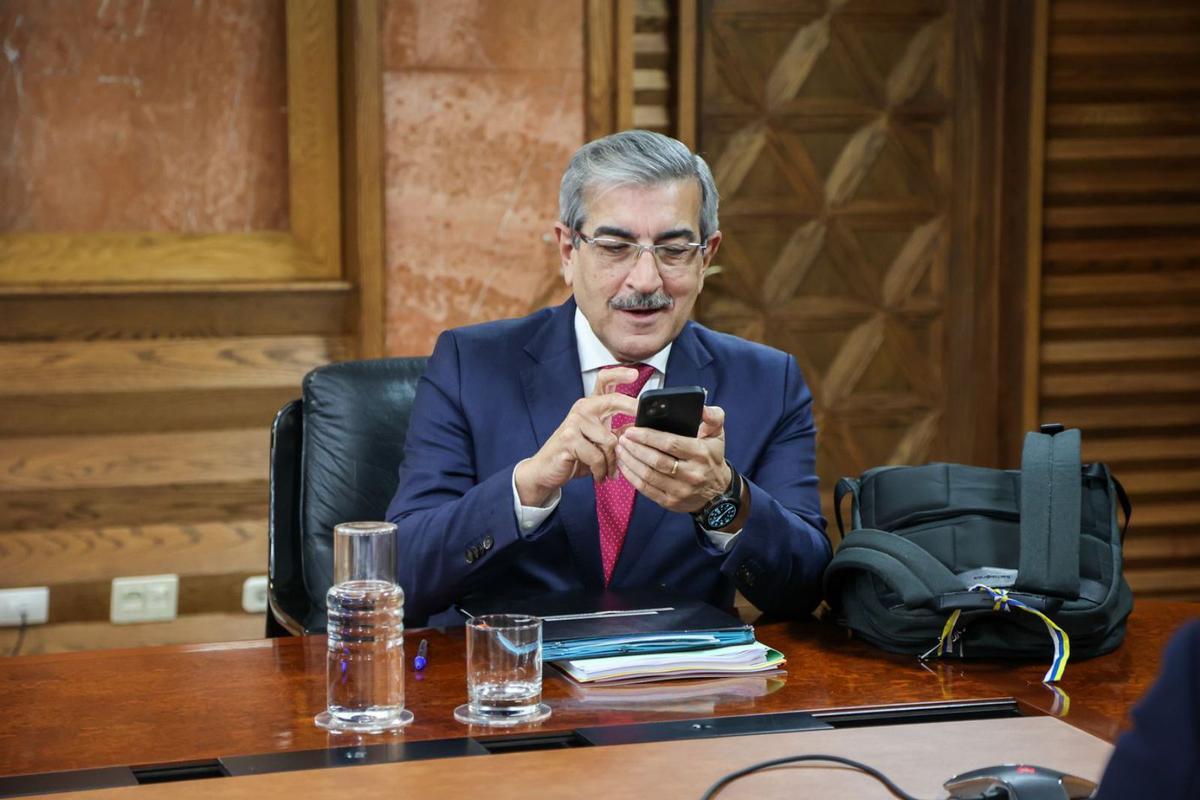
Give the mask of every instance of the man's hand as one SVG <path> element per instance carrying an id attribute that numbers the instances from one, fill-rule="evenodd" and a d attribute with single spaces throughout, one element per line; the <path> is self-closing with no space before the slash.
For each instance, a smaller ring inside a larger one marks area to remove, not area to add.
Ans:
<path id="1" fill-rule="evenodd" d="M 625 476 L 638 491 L 668 510 L 689 513 L 697 512 L 711 499 L 725 491 L 733 478 L 725 459 L 724 410 L 715 406 L 705 406 L 697 438 L 680 436 L 642 427 L 630 427 L 621 433 L 616 450 L 618 465 Z"/>
<path id="2" fill-rule="evenodd" d="M 543 506 L 547 499 L 570 480 L 590 473 L 598 484 L 615 473 L 617 469 L 616 447 L 617 436 L 610 426 L 612 416 L 620 412 L 634 417 L 637 406 L 636 399 L 615 391 L 616 386 L 637 381 L 637 369 L 622 367 L 602 370 L 598 375 L 594 394 L 577 401 L 558 428 L 532 457 L 518 464 L 514 472 L 514 480 L 521 503 L 526 506 Z"/>

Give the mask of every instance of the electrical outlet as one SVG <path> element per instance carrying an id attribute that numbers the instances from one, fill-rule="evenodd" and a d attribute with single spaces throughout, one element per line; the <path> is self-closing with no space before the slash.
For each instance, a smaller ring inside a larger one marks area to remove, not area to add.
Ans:
<path id="1" fill-rule="evenodd" d="M 248 577 L 244 582 L 242 592 L 242 606 L 244 611 L 248 613 L 261 613 L 266 611 L 268 606 L 268 575 Z"/>
<path id="2" fill-rule="evenodd" d="M 48 611 L 49 591 L 48 587 L 25 587 L 0 590 L 0 626 L 18 626 L 22 624 L 22 613 L 26 624 L 45 624 L 48 620 Z"/>
<path id="3" fill-rule="evenodd" d="M 114 578 L 112 582 L 110 609 L 110 619 L 114 624 L 170 620 L 176 618 L 178 595 L 178 576 L 173 574 Z"/>

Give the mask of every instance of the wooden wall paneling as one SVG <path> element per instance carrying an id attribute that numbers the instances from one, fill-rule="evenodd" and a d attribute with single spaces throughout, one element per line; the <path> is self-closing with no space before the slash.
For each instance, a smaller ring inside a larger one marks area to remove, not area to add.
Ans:
<path id="1" fill-rule="evenodd" d="M 989 465 L 1002 465 L 999 436 L 1000 396 L 1000 343 L 999 246 L 1001 203 L 1003 100 L 1005 89 L 1005 61 L 1011 52 L 1006 40 L 1005 4 L 955 4 L 953 47 L 953 159 L 941 189 L 949 211 L 945 362 L 946 410 L 936 429 L 937 444 L 928 455 L 946 460 Z"/>
<path id="2" fill-rule="evenodd" d="M 50 625 L 91 621 L 107 626 L 110 581 L 115 576 L 173 572 L 180 575 L 179 616 L 239 610 L 240 586 L 247 576 L 263 572 L 266 534 L 264 469 L 268 439 L 263 425 L 245 430 L 209 430 L 181 433 L 29 437 L 4 439 L 0 458 L 0 585 L 42 585 L 50 587 Z M 243 629 L 236 622 L 223 630 L 211 630 L 209 638 L 225 639 Z M 180 494 L 193 497 L 191 506 L 179 504 Z"/>
<path id="3" fill-rule="evenodd" d="M 28 490 L 54 490 L 68 493 L 75 489 L 98 489 L 215 483 L 219 481 L 247 481 L 261 478 L 266 461 L 268 436 L 261 429 L 246 429 L 161 434 L 149 433 L 136 435 L 76 437 L 31 437 L 6 440 L 0 459 L 0 492 L 20 492 Z"/>
<path id="4" fill-rule="evenodd" d="M 635 22 L 636 0 L 616 0 L 614 26 L 615 37 L 614 42 L 615 53 L 614 60 L 614 114 L 616 130 L 623 130 L 635 127 L 634 106 L 635 30 Z"/>
<path id="5" fill-rule="evenodd" d="M 1040 266 L 1043 146 L 1046 4 L 1038 0 L 1001 4 L 997 24 L 1003 27 L 1003 44 L 998 68 L 1003 89 L 998 99 L 998 158 L 994 184 L 996 196 L 994 214 L 999 227 L 995 245 L 997 271 L 998 319 L 995 338 L 997 371 L 996 400 L 996 464 L 1011 467 L 1019 465 L 1024 433 L 1034 425 L 1037 390 L 1037 347 L 1040 317 Z"/>
<path id="6" fill-rule="evenodd" d="M 0 364 L 9 378 L 0 387 L 0 410 L 4 418 L 0 456 L 0 585 L 50 585 L 55 624 L 84 619 L 70 614 L 107 615 L 107 596 L 100 585 L 119 575 L 177 572 L 184 588 L 199 600 L 179 611 L 230 612 L 239 609 L 240 593 L 230 589 L 231 582 L 265 570 L 267 449 L 271 419 L 281 404 L 298 395 L 301 377 L 314 367 L 344 357 L 353 347 L 344 337 L 303 335 L 204 337 L 154 337 L 145 329 L 140 338 L 109 338 L 92 341 L 54 339 L 0 343 Z M 71 580 L 83 563 L 90 581 Z M 149 312 L 133 317 L 148 322 L 159 318 Z M 59 325 L 50 318 L 46 327 L 52 333 Z M 201 578 L 213 566 L 222 572 Z M 135 543 L 154 545 L 139 551 Z"/>
<path id="7" fill-rule="evenodd" d="M 344 17 L 342 28 L 342 117 L 344 124 L 345 265 L 347 277 L 356 287 L 356 312 L 353 328 L 357 335 L 357 355 L 361 358 L 381 358 L 385 353 L 384 189 L 383 185 L 384 161 L 382 96 L 383 90 L 382 8 L 377 0 L 363 0 L 341 6 Z"/>
<path id="8" fill-rule="evenodd" d="M 337 8 L 334 0 L 287 0 L 290 230 L 228 234 L 196 234 L 145 232 L 117 233 L 84 233 L 0 232 L 0 285 L 191 283 L 337 279 L 341 273 L 341 257 L 337 61 Z"/>
<path id="9" fill-rule="evenodd" d="M 1126 575 L 1139 596 L 1200 597 L 1200 327 L 1200 183 L 1200 7 L 1193 3 L 1059 0 L 1049 5 L 1046 74 L 1046 112 L 1040 290 L 1041 314 L 1035 363 L 1040 375 L 1034 387 L 1041 418 L 1082 427 L 1085 459 L 1107 461 L 1129 490 L 1134 504 L 1133 522 L 1125 542 Z"/>
<path id="10" fill-rule="evenodd" d="M 244 428 L 269 425 L 275 411 L 297 396 L 297 383 L 283 383 L 273 386 L 239 388 L 216 387 L 201 391 L 175 388 L 142 392 L 101 391 L 86 393 L 15 395 L 0 397 L 0 438 L 21 437 L 108 435 L 144 432 L 197 431 L 219 429 L 223 427 Z"/>
<path id="11" fill-rule="evenodd" d="M 31 529 L 0 535 L 0 559 L 5 571 L 32 585 L 48 585 L 105 581 L 110 579 L 108 561 L 119 560 L 130 574 L 153 574 L 161 570 L 165 553 L 173 560 L 188 561 L 190 575 L 222 575 L 234 570 L 261 572 L 264 520 L 201 521 L 189 524 L 158 523 L 132 526 L 109 526 L 101 528 Z"/>
<path id="12" fill-rule="evenodd" d="M 289 233 L 264 231 L 241 234 L 101 233 L 0 233 L 0 286 L 34 286 L 48 284 L 90 284 L 180 282 L 216 282 L 254 280 L 277 281 L 318 279 L 337 276 Z"/>
<path id="13" fill-rule="evenodd" d="M 381 235 L 380 162 L 378 32 L 360 15 L 339 54 L 337 5 L 330 0 L 300 0 L 288 3 L 292 232 L 203 235 L 71 233 L 0 236 L 0 421 L 0 586 L 45 585 L 51 589 L 51 624 L 30 630 L 24 651 L 226 639 L 262 635 L 264 618 L 240 611 L 241 583 L 247 576 L 266 572 L 267 458 L 270 422 L 281 404 L 299 395 L 302 376 L 316 366 L 371 351 L 371 340 L 382 340 Z M 168 623 L 116 626 L 107 623 L 110 581 L 113 577 L 174 572 L 180 576 L 179 619 Z M 346 149 L 342 151 L 338 102 L 346 94 Z M 352 239 L 342 242 L 343 199 Z M 351 74 L 338 85 L 339 56 Z M 359 4 L 347 14 L 368 13 L 378 5 Z M 343 257 L 350 280 L 340 279 Z M 341 184 L 341 158 L 349 171 Z"/>
<path id="14" fill-rule="evenodd" d="M 265 623 L 262 615 L 250 615 L 242 613 L 212 613 L 181 617 L 175 621 L 129 625 L 113 625 L 106 622 L 79 622 L 33 626 L 28 629 L 20 650 L 20 654 L 31 654 L 114 648 L 130 648 L 157 645 L 236 640 L 260 638 Z M 11 650 L 18 639 L 12 629 L 3 632 L 0 646 Z"/>
<path id="15" fill-rule="evenodd" d="M 698 0 L 587 0 L 585 21 L 587 104 L 585 134 L 589 140 L 615 131 L 633 128 L 654 130 L 680 139 L 694 149 L 696 145 L 696 115 L 698 20 Z"/>
<path id="16" fill-rule="evenodd" d="M 1029 81 L 1028 170 L 1026 201 L 1028 205 L 1024 228 L 1026 248 L 1024 263 L 1025 287 L 1041 286 L 1042 237 L 1034 233 L 1042 231 L 1046 100 L 1046 77 L 1048 26 L 1048 0 L 1036 0 L 1031 22 L 1032 42 L 1030 53 L 1031 72 Z M 1041 291 L 1029 291 L 1025 296 L 1022 374 L 1022 416 L 1024 430 L 1031 430 L 1041 423 L 1038 390 L 1040 371 L 1039 357 L 1041 312 Z"/>
<path id="17" fill-rule="evenodd" d="M 327 0 L 287 0 L 287 14 L 289 186 L 290 212 L 293 235 L 326 269 L 326 276 L 335 277 L 341 274 L 341 231 L 338 60 L 339 46 L 337 5 Z"/>
<path id="18" fill-rule="evenodd" d="M 265 467 L 254 480 L 232 480 L 217 475 L 213 483 L 164 483 L 153 487 L 139 486 L 90 488 L 77 487 L 64 492 L 51 487 L 0 493 L 0 538 L 13 531 L 48 530 L 72 531 L 83 529 L 88 536 L 99 536 L 95 531 L 111 527 L 126 527 L 155 524 L 188 524 L 208 521 L 266 519 L 268 485 Z M 124 566 L 118 559 L 104 564 L 110 570 L 119 570 Z M 157 572 L 165 571 L 174 565 L 165 560 Z M 7 574 L 8 581 L 20 580 L 20 574 Z M 265 537 L 260 543 L 264 551 L 265 563 Z M 10 581 L 7 586 L 24 585 Z M 113 576 L 125 574 L 114 571 Z"/>
<path id="19" fill-rule="evenodd" d="M 674 107 L 675 137 L 695 151 L 697 147 L 697 104 L 698 58 L 697 53 L 699 33 L 698 12 L 698 0 L 677 0 L 676 14 L 677 18 L 675 44 L 676 49 L 673 81 L 675 89 Z"/>
<path id="20" fill-rule="evenodd" d="M 296 334 L 341 335 L 350 325 L 347 300 L 351 287 L 348 283 L 327 281 L 291 283 L 260 282 L 234 285 L 204 284 L 75 287 L 71 286 L 48 286 L 23 289 L 0 289 L 0 342 L 15 341 L 146 339 L 170 337 L 196 337 L 267 336 Z"/>
<path id="21" fill-rule="evenodd" d="M 803 2 L 780 5 L 748 0 L 707 0 L 701 6 L 699 138 L 722 192 L 721 272 L 710 279 L 698 305 L 698 317 L 708 325 L 772 344 L 795 355 L 814 391 L 818 429 L 818 466 L 828 514 L 835 479 L 884 463 L 948 459 L 987 464 L 997 461 L 998 309 L 999 175 L 1003 165 L 998 134 L 1003 116 L 1003 11 L 996 4 L 961 4 L 924 0 L 886 5 Z"/>
<path id="22" fill-rule="evenodd" d="M 586 50 L 585 77 L 586 84 L 585 137 L 589 140 L 633 127 L 634 117 L 635 65 L 635 0 L 586 0 L 585 29 L 584 33 Z"/>
<path id="23" fill-rule="evenodd" d="M 609 134 L 617 130 L 615 111 L 615 13 L 615 0 L 585 0 L 585 80 L 586 84 L 585 101 L 585 137 L 590 140 Z"/>
<path id="24" fill-rule="evenodd" d="M 297 385 L 306 372 L 318 365 L 342 358 L 345 347 L 341 337 L 283 336 L 279 337 L 187 338 L 132 343 L 124 341 L 71 342 L 68 346 L 57 342 L 35 342 L 0 344 L 0 362 L 12 372 L 0 386 L 0 397 L 45 394 L 85 394 L 119 389 L 126 392 L 165 390 L 188 390 L 262 388 Z"/>
<path id="25" fill-rule="evenodd" d="M 350 356 L 352 350 L 341 334 L 351 326 L 348 311 L 350 292 L 348 284 L 314 282 L 310 284 L 257 284 L 252 290 L 224 291 L 221 286 L 171 287 L 136 292 L 111 288 L 83 292 L 71 289 L 0 292 L 0 363 L 8 377 L 0 387 L 0 437 L 158 432 L 265 426 L 282 404 L 296 395 L 302 374 L 315 366 Z"/>
<path id="26" fill-rule="evenodd" d="M 631 44 L 632 48 L 631 127 L 661 132 L 669 135 L 675 132 L 672 98 L 672 84 L 676 73 L 674 59 L 677 41 L 674 32 L 677 3 L 669 3 L 665 0 L 637 0 L 634 9 Z"/>

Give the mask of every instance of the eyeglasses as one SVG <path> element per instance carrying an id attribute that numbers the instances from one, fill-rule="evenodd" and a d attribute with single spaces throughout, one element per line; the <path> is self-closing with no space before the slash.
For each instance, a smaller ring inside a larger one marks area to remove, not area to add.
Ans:
<path id="1" fill-rule="evenodd" d="M 576 231 L 577 237 L 592 247 L 601 266 L 626 267 L 636 262 L 645 251 L 650 251 L 660 270 L 664 272 L 679 272 L 689 267 L 695 262 L 697 254 L 707 249 L 707 243 L 695 242 L 674 242 L 648 245 L 644 245 L 625 240 L 602 237 L 591 238 L 585 235 L 580 231 Z"/>

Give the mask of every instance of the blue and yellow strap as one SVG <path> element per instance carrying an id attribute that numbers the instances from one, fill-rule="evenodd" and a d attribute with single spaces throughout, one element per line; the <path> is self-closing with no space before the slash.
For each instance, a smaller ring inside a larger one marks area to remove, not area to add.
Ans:
<path id="1" fill-rule="evenodd" d="M 1009 595 L 1007 589 L 994 589 L 983 584 L 974 584 L 968 591 L 988 592 L 993 601 L 993 611 L 1007 612 L 1015 608 L 1038 617 L 1045 625 L 1052 641 L 1054 650 L 1053 660 L 1043 679 L 1043 683 L 1052 683 L 1062 678 L 1070 655 L 1070 642 L 1067 633 L 1044 613 Z M 925 659 L 935 653 L 939 656 L 952 655 L 953 647 L 958 638 L 957 629 L 962 610 L 955 609 L 945 623 L 938 643 L 920 658 Z"/>

